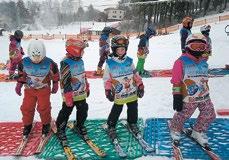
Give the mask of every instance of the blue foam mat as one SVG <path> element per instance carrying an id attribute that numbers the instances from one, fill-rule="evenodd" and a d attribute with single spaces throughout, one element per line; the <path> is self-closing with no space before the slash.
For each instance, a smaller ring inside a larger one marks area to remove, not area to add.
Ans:
<path id="1" fill-rule="evenodd" d="M 173 157 L 173 153 L 171 144 L 171 140 L 170 136 L 167 121 L 170 119 L 164 118 L 155 118 L 151 119 L 147 119 L 145 125 L 144 135 L 144 139 L 150 144 L 155 147 L 156 151 L 156 155 L 161 156 Z M 209 143 L 214 152 L 219 155 L 221 159 L 225 160 L 229 160 L 229 119 L 216 119 L 210 126 L 207 134 L 209 138 Z M 208 155 L 201 149 L 201 147 L 184 135 L 182 135 L 181 142 L 181 147 L 182 153 L 184 158 L 193 159 L 201 159 L 208 160 L 210 159 Z M 185 127 L 190 127 L 190 125 L 194 124 L 196 119 L 190 119 L 185 123 Z"/>

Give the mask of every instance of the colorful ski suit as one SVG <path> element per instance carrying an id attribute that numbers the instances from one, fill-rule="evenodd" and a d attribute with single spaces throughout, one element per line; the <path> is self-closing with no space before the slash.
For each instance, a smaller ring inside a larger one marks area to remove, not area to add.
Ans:
<path id="1" fill-rule="evenodd" d="M 29 57 L 26 57 L 22 59 L 21 63 L 19 63 L 18 71 L 19 77 L 17 81 L 20 83 L 24 84 L 25 89 L 24 90 L 24 97 L 23 102 L 21 106 L 21 109 L 23 117 L 22 118 L 24 125 L 28 125 L 32 124 L 34 116 L 36 105 L 37 102 L 37 109 L 39 113 L 41 118 L 42 124 L 47 124 L 51 122 L 51 105 L 50 100 L 51 88 L 50 90 L 51 81 L 53 81 L 53 84 L 58 83 L 59 79 L 59 72 L 57 64 L 51 59 L 47 57 L 46 57 L 38 64 L 33 63 Z"/>
<path id="2" fill-rule="evenodd" d="M 15 37 L 13 36 L 15 35 L 11 35 L 10 37 L 9 52 L 10 64 L 9 71 L 9 75 L 13 75 L 14 74 L 17 67 L 20 61 L 21 61 L 24 54 L 23 49 L 21 46 L 21 45 L 20 41 L 17 41 Z"/>
<path id="3" fill-rule="evenodd" d="M 76 115 L 77 127 L 81 128 L 86 120 L 88 111 L 88 105 L 86 101 L 86 99 L 89 95 L 89 84 L 87 80 L 85 72 L 84 63 L 82 59 L 80 58 L 75 58 L 71 57 L 67 55 L 60 63 L 61 64 L 60 73 L 61 77 L 60 80 L 60 84 L 62 93 L 63 101 L 62 108 L 59 113 L 57 119 L 56 123 L 58 130 L 59 133 L 65 133 L 66 126 L 70 115 L 75 105 L 77 110 Z M 66 100 L 64 95 L 69 93 L 73 93 L 73 106 L 67 106 L 66 104 Z"/>
<path id="4" fill-rule="evenodd" d="M 121 60 L 116 57 L 111 58 L 106 61 L 106 65 L 103 77 L 105 90 L 110 90 L 114 92 L 114 103 L 112 109 L 108 118 L 107 123 L 110 127 L 111 126 L 115 127 L 116 124 L 120 115 L 124 104 L 127 104 L 128 109 L 127 112 L 127 121 L 130 123 L 137 123 L 138 116 L 138 112 L 137 110 L 138 106 L 137 99 L 138 99 L 137 94 L 137 87 L 143 84 L 141 77 L 138 74 L 138 73 L 135 69 L 133 62 L 133 61 L 130 57 L 126 56 Z"/>
<path id="5" fill-rule="evenodd" d="M 104 63 L 110 54 L 110 44 L 109 33 L 105 33 L 101 34 L 99 41 L 99 48 L 100 46 L 99 51 L 100 57 L 98 65 L 98 68 L 102 69 Z"/>
<path id="6" fill-rule="evenodd" d="M 199 109 L 200 113 L 194 126 L 193 125 L 193 129 L 198 132 L 205 132 L 210 124 L 216 117 L 213 104 L 212 103 L 209 95 L 208 78 L 208 65 L 205 59 L 197 59 L 193 56 L 187 53 L 185 53 L 174 63 L 171 82 L 173 86 L 180 87 L 183 98 L 183 108 L 181 112 L 176 112 L 173 117 L 171 121 L 171 129 L 175 131 L 180 132 L 182 129 L 185 121 L 192 116 L 192 115 L 197 108 Z"/>
<path id="7" fill-rule="evenodd" d="M 142 74 L 144 72 L 144 68 L 145 60 L 147 56 L 149 53 L 149 37 L 144 34 L 145 35 L 141 35 L 140 37 L 140 41 L 139 42 L 137 55 L 138 59 L 137 66 L 136 68 L 139 74 Z"/>

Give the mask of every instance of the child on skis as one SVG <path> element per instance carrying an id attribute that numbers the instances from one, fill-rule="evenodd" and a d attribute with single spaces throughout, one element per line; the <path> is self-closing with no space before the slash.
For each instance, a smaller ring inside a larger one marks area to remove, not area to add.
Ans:
<path id="1" fill-rule="evenodd" d="M 207 48 L 205 52 L 202 56 L 207 58 L 207 60 L 210 55 L 211 57 L 212 51 L 212 42 L 210 36 L 209 37 L 211 26 L 209 25 L 205 25 L 201 27 L 200 30 L 201 32 L 205 37 L 207 41 Z"/>
<path id="2" fill-rule="evenodd" d="M 99 62 L 97 68 L 96 74 L 98 75 L 102 75 L 103 73 L 103 72 L 102 68 L 105 61 L 108 57 L 109 56 L 111 56 L 110 51 L 110 40 L 109 38 L 110 34 L 120 34 L 120 31 L 114 28 L 110 27 L 104 27 L 104 30 L 103 28 L 102 33 L 99 40 L 99 47 L 100 47 L 99 51 L 100 57 Z"/>
<path id="3" fill-rule="evenodd" d="M 181 43 L 181 47 L 182 53 L 185 53 L 185 45 L 187 37 L 191 34 L 191 29 L 193 24 L 193 20 L 194 21 L 192 17 L 188 16 L 187 16 L 183 18 L 182 22 L 182 26 L 183 26 L 180 31 Z"/>
<path id="4" fill-rule="evenodd" d="M 201 34 L 191 34 L 186 41 L 186 51 L 179 59 L 175 61 L 172 72 L 172 77 L 171 82 L 173 85 L 173 108 L 176 112 L 173 117 L 170 123 L 171 136 L 174 141 L 179 141 L 181 132 L 185 121 L 192 116 L 197 107 L 200 112 L 196 122 L 191 131 L 191 136 L 199 142 L 203 146 L 208 145 L 208 140 L 205 134 L 210 124 L 216 117 L 215 113 L 214 108 L 209 95 L 208 78 L 208 65 L 206 61 L 201 55 L 205 53 L 207 46 L 207 41 L 205 37 Z"/>
<path id="5" fill-rule="evenodd" d="M 69 117 L 75 105 L 77 110 L 76 115 L 76 124 L 74 124 L 74 128 L 78 133 L 82 135 L 86 135 L 87 131 L 84 125 L 85 120 L 86 121 L 88 110 L 88 105 L 85 99 L 90 95 L 89 84 L 85 74 L 84 63 L 82 59 L 86 45 L 83 40 L 77 39 L 68 39 L 66 42 L 66 50 L 67 52 L 65 57 L 60 63 L 60 84 L 62 91 L 62 95 L 63 99 L 62 108 L 59 113 L 56 122 L 57 130 L 57 134 L 59 139 L 64 146 L 67 142 L 67 138 L 65 132 L 65 131 Z"/>
<path id="6" fill-rule="evenodd" d="M 138 73 L 142 76 L 146 75 L 146 76 L 150 74 L 145 70 L 144 69 L 145 60 L 147 56 L 149 53 L 149 39 L 156 34 L 156 32 L 152 26 L 148 26 L 145 31 L 145 34 L 144 34 L 140 36 L 140 40 L 138 46 L 138 50 L 137 54 L 138 60 L 136 70 L 137 68 Z"/>
<path id="7" fill-rule="evenodd" d="M 103 77 L 106 97 L 109 101 L 114 102 L 112 109 L 107 120 L 108 129 L 108 133 L 112 140 L 116 138 L 116 134 L 115 127 L 123 108 L 123 105 L 126 104 L 128 108 L 127 113 L 127 121 L 130 127 L 135 134 L 139 133 L 139 130 L 137 126 L 138 114 L 138 104 L 137 99 L 143 97 L 144 93 L 144 86 L 141 78 L 138 73 L 135 69 L 132 59 L 126 55 L 129 42 L 127 38 L 121 35 L 117 35 L 112 38 L 111 42 L 111 46 L 113 57 L 107 60 L 105 69 Z"/>
<path id="8" fill-rule="evenodd" d="M 42 124 L 43 124 L 42 129 L 42 135 L 47 136 L 50 130 L 51 114 L 51 110 L 50 95 L 51 93 L 55 94 L 58 90 L 59 73 L 57 64 L 51 59 L 46 56 L 46 50 L 44 45 L 42 41 L 38 40 L 34 40 L 29 43 L 28 50 L 28 57 L 23 58 L 19 64 L 18 71 L 19 77 L 17 80 L 17 84 L 15 90 L 18 95 L 21 96 L 21 91 L 23 84 L 25 88 L 24 91 L 24 95 L 23 102 L 21 106 L 22 118 L 24 126 L 23 136 L 27 138 L 32 128 L 32 125 L 35 112 L 36 104 L 37 102 L 37 111 L 39 112 Z M 52 90 L 50 87 L 52 81 Z"/>
<path id="9" fill-rule="evenodd" d="M 10 58 L 9 65 L 10 63 L 9 68 L 9 79 L 13 79 L 18 77 L 18 75 L 15 75 L 15 71 L 17 68 L 20 61 L 21 61 L 24 54 L 23 49 L 21 46 L 21 40 L 23 37 L 23 32 L 20 30 L 16 30 L 13 35 L 10 36 L 9 53 L 9 60 Z"/>

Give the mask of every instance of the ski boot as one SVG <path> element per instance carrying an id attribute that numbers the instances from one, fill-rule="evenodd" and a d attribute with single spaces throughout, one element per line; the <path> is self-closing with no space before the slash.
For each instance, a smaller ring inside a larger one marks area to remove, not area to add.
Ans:
<path id="1" fill-rule="evenodd" d="M 172 142 L 173 140 L 174 144 L 179 145 L 180 140 L 181 136 L 181 133 L 179 132 L 175 132 L 177 131 L 170 130 L 170 135 L 172 139 Z"/>
<path id="2" fill-rule="evenodd" d="M 191 135 L 190 136 L 196 140 L 200 145 L 204 147 L 207 146 L 208 146 L 208 138 L 206 134 L 202 132 L 198 132 L 192 129 L 191 131 Z"/>
<path id="3" fill-rule="evenodd" d="M 107 131 L 108 135 L 113 142 L 117 137 L 117 135 L 115 127 L 111 127 L 109 125 Z"/>
<path id="4" fill-rule="evenodd" d="M 85 126 L 79 126 L 81 127 L 75 126 L 74 128 L 77 133 L 82 136 L 88 135 L 87 134 L 87 130 Z"/>
<path id="5" fill-rule="evenodd" d="M 170 131 L 170 135 L 173 142 L 176 146 L 178 146 L 181 138 L 181 133 L 177 131 L 175 131 L 172 129 L 171 128 L 171 123 L 169 120 L 168 125 Z"/>
<path id="6" fill-rule="evenodd" d="M 28 125 L 25 125 L 23 131 L 23 139 L 29 138 L 28 137 L 30 133 L 32 128 L 32 124 Z"/>
<path id="7" fill-rule="evenodd" d="M 129 124 L 129 126 L 130 130 L 134 133 L 133 134 L 137 136 L 140 132 L 139 128 L 138 128 L 137 124 L 133 123 L 134 124 Z"/>
<path id="8" fill-rule="evenodd" d="M 63 131 L 59 129 L 57 129 L 57 133 L 56 134 L 60 142 L 63 147 L 66 146 L 67 146 L 67 137 L 65 131 Z"/>
<path id="9" fill-rule="evenodd" d="M 87 134 L 87 130 L 85 126 L 76 126 L 75 124 L 74 128 L 75 132 L 82 138 L 83 138 L 86 142 L 89 138 Z"/>
<path id="10" fill-rule="evenodd" d="M 50 124 L 49 123 L 44 125 L 43 123 L 42 130 L 42 136 L 46 137 L 50 131 Z"/>
<path id="11" fill-rule="evenodd" d="M 146 70 L 142 70 L 144 71 L 139 72 L 139 75 L 142 77 L 147 77 L 145 78 L 150 77 L 150 72 Z"/>

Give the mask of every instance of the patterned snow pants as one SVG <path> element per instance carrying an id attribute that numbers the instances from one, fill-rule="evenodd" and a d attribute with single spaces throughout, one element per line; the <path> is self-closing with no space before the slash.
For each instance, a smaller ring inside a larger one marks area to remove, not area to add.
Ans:
<path id="1" fill-rule="evenodd" d="M 184 109 L 180 112 L 176 112 L 174 115 L 172 121 L 171 119 L 171 124 L 170 129 L 177 132 L 181 132 L 183 128 L 183 126 L 186 120 L 190 118 L 197 108 L 198 108 L 200 112 L 195 124 L 193 127 L 194 130 L 198 132 L 206 132 L 210 124 L 216 117 L 214 107 L 210 99 L 207 100 L 203 102 L 189 103 L 184 103 L 183 108 Z"/>

